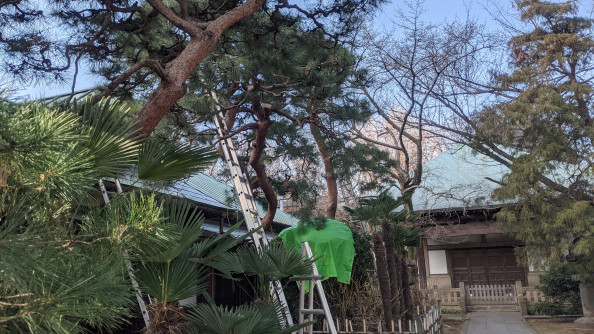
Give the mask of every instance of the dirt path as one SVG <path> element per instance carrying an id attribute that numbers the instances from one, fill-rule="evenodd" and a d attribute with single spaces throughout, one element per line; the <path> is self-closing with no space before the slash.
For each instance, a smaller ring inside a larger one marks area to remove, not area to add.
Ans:
<path id="1" fill-rule="evenodd" d="M 527 322 L 535 329 L 538 334 L 594 334 L 594 328 L 588 328 L 584 325 L 577 325 L 573 323 L 573 319 L 527 319 Z"/>

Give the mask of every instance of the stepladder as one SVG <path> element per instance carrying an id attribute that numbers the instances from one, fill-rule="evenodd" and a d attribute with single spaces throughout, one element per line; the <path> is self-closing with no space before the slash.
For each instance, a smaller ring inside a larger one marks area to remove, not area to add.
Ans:
<path id="1" fill-rule="evenodd" d="M 299 282 L 299 288 L 300 292 L 299 299 L 299 323 L 302 324 L 305 322 L 305 317 L 307 316 L 309 322 L 313 322 L 314 318 L 314 315 L 324 315 L 327 325 L 327 332 L 331 334 L 335 334 L 337 333 L 325 294 L 321 281 L 325 276 L 320 275 L 314 262 L 312 266 L 312 275 L 292 277 L 290 280 Z M 308 242 L 303 242 L 301 245 L 301 254 L 306 258 L 312 258 L 313 256 L 311 249 Z M 318 294 L 318 301 L 321 307 L 317 309 L 314 306 L 314 287 Z M 307 327 L 307 333 L 313 334 L 313 323 Z M 306 284 L 308 284 L 308 293 L 307 291 L 308 302 L 307 307 L 305 306 Z M 299 330 L 299 334 L 304 334 L 304 330 L 303 328 Z"/>

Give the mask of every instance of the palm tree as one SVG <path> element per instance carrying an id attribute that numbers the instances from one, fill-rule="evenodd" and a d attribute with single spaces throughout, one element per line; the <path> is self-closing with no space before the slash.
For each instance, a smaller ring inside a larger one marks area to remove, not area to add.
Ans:
<path id="1" fill-rule="evenodd" d="M 146 215 L 126 215 L 116 209 L 126 205 L 100 208 L 92 196 L 97 180 L 103 177 L 118 177 L 136 167 L 141 176 L 155 177 L 149 170 L 167 163 L 168 179 L 184 176 L 202 166 L 214 156 L 210 151 L 165 143 L 147 143 L 139 140 L 136 124 L 124 105 L 106 100 L 94 105 L 88 101 L 80 105 L 73 104 L 66 108 L 35 103 L 18 104 L 0 99 L 0 268 L 0 300 L 0 331 L 21 332 L 78 333 L 89 327 L 110 330 L 118 327 L 129 314 L 133 293 L 125 274 L 123 249 L 143 249 L 144 253 L 151 253 L 151 249 L 172 245 L 178 235 L 161 224 L 159 217 L 151 216 L 158 207 L 149 197 L 134 201 L 135 196 L 121 196 L 121 202 L 136 209 L 132 211 Z"/>
<path id="2" fill-rule="evenodd" d="M 278 277 L 310 272 L 311 260 L 303 261 L 298 254 L 284 254 L 278 249 L 270 249 L 254 256 L 252 249 L 239 251 L 240 263 L 224 262 L 232 257 L 225 252 L 248 237 L 228 238 L 229 233 L 197 242 L 202 233 L 203 218 L 190 204 L 139 192 L 125 193 L 114 197 L 109 205 L 102 206 L 94 195 L 99 178 L 129 176 L 134 169 L 142 180 L 175 180 L 191 174 L 210 163 L 215 155 L 211 150 L 139 138 L 137 125 L 123 104 L 106 100 L 94 105 L 89 101 L 64 107 L 35 103 L 17 104 L 0 99 L 0 269 L 0 332 L 78 333 L 92 327 L 99 331 L 110 331 L 122 325 L 131 314 L 134 293 L 126 274 L 124 249 L 130 254 L 130 260 L 142 289 L 156 300 L 151 309 L 153 321 L 146 331 L 176 330 L 183 314 L 177 306 L 180 299 L 199 294 L 204 288 L 203 282 L 207 265 L 225 272 L 259 273 L 262 282 Z M 273 322 L 278 325 L 268 327 L 281 332 L 278 314 L 271 316 L 271 310 L 278 310 L 275 304 L 253 305 L 258 312 L 250 312 L 251 322 L 257 322 L 256 332 L 260 332 L 261 325 Z M 245 319 L 244 311 L 253 308 L 247 307 L 232 311 Z"/>
<path id="3" fill-rule="evenodd" d="M 407 263 L 407 247 L 419 247 L 421 243 L 422 229 L 418 228 L 415 228 L 411 230 L 395 222 L 393 225 L 394 232 L 393 236 L 394 240 L 394 249 L 396 253 L 396 259 L 401 279 L 401 291 L 403 292 L 401 300 L 402 301 L 401 306 L 402 314 L 406 318 L 410 319 L 413 313 L 412 304 L 412 299 L 409 280 L 409 271 Z M 409 216 L 406 220 L 411 221 L 416 218 L 413 216 Z"/>
<path id="4" fill-rule="evenodd" d="M 208 333 L 216 334 L 239 333 L 267 334 L 280 333 L 291 333 L 307 326 L 311 323 L 298 324 L 291 326 L 285 327 L 283 317 L 284 311 L 279 302 L 273 300 L 270 295 L 270 282 L 297 275 L 309 275 L 312 271 L 312 264 L 317 260 L 316 258 L 304 259 L 300 254 L 287 249 L 280 243 L 273 243 L 259 248 L 241 246 L 235 251 L 220 254 L 208 265 L 228 277 L 235 277 L 234 274 L 241 274 L 257 277 L 260 300 L 248 305 L 243 305 L 236 308 L 217 307 L 212 301 L 188 308 L 188 319 L 193 328 Z M 200 263 L 204 263 L 205 258 L 199 257 L 191 260 Z"/>
<path id="5" fill-rule="evenodd" d="M 401 221 L 407 216 L 407 211 L 395 212 L 404 202 L 404 198 L 400 197 L 396 199 L 392 198 L 387 192 L 383 192 L 376 197 L 363 199 L 359 201 L 359 206 L 355 209 L 345 208 L 354 220 L 366 221 L 370 223 L 374 229 L 372 236 L 376 261 L 378 280 L 382 297 L 382 302 L 384 313 L 384 319 L 388 327 L 394 318 L 395 319 L 400 316 L 400 296 L 399 281 L 402 277 L 399 274 L 399 266 L 396 265 L 396 256 L 394 252 L 394 239 L 393 222 Z"/>

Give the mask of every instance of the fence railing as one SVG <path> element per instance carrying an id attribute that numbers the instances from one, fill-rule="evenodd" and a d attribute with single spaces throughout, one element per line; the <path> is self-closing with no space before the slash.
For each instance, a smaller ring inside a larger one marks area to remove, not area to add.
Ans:
<path id="1" fill-rule="evenodd" d="M 442 328 L 441 321 L 442 317 L 441 312 L 441 305 L 438 301 L 437 305 L 421 308 L 417 306 L 417 313 L 409 320 L 401 319 L 394 321 L 386 327 L 381 319 L 369 322 L 365 320 L 356 322 L 353 326 L 353 321 L 336 319 L 336 326 L 338 333 L 363 333 L 408 334 L 434 334 L 441 333 Z M 322 331 L 314 330 L 313 333 L 327 333 L 326 329 L 327 327 L 324 320 Z"/>
<path id="2" fill-rule="evenodd" d="M 521 281 L 516 281 L 515 284 L 497 285 L 466 285 L 461 281 L 458 288 L 446 289 L 424 289 L 419 291 L 422 303 L 435 303 L 440 300 L 443 306 L 454 306 L 463 312 L 467 312 L 467 306 L 498 305 L 502 306 L 509 305 L 514 305 L 519 306 L 521 312 L 526 313 L 527 306 L 531 304 L 547 300 L 543 293 L 533 286 L 523 287 Z"/>
<path id="3" fill-rule="evenodd" d="M 488 304 L 492 305 L 503 304 L 517 304 L 517 297 L 515 284 L 495 284 L 493 285 L 468 285 L 465 287 L 466 291 L 467 305 L 477 304 Z"/>
<path id="4" fill-rule="evenodd" d="M 534 287 L 524 287 L 522 288 L 523 292 L 523 295 L 525 299 L 528 304 L 546 301 L 547 299 L 545 295 L 539 290 Z"/>
<path id="5" fill-rule="evenodd" d="M 443 306 L 458 306 L 460 303 L 461 294 L 459 288 L 453 288 L 449 289 L 424 289 L 420 291 L 421 298 L 428 304 L 434 304 L 440 301 Z"/>

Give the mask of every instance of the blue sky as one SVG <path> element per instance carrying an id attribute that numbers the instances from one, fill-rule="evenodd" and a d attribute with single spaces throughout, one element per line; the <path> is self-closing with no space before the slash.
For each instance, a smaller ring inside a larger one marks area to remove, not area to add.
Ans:
<path id="1" fill-rule="evenodd" d="M 487 27 L 495 29 L 497 25 L 489 13 L 487 9 L 494 10 L 494 3 L 507 9 L 511 8 L 510 2 L 506 0 L 494 0 L 490 1 L 484 0 L 427 0 L 422 3 L 426 11 L 422 19 L 437 24 L 446 20 L 452 20 L 456 18 L 465 19 L 467 15 L 467 7 L 471 17 L 481 23 L 485 23 Z M 40 82 L 38 83 L 25 85 L 17 82 L 10 82 L 10 78 L 8 82 L 11 87 L 18 89 L 17 95 L 33 99 L 58 95 L 71 92 L 71 82 L 57 84 Z M 398 6 L 404 6 L 405 1 L 394 1 L 386 6 L 377 14 L 374 24 L 378 30 L 391 30 L 393 19 Z M 93 87 L 102 83 L 101 78 L 91 75 L 84 63 L 82 62 L 78 77 L 75 90 L 80 90 Z M 592 16 L 592 1 L 584 0 L 580 12 L 587 16 Z"/>

